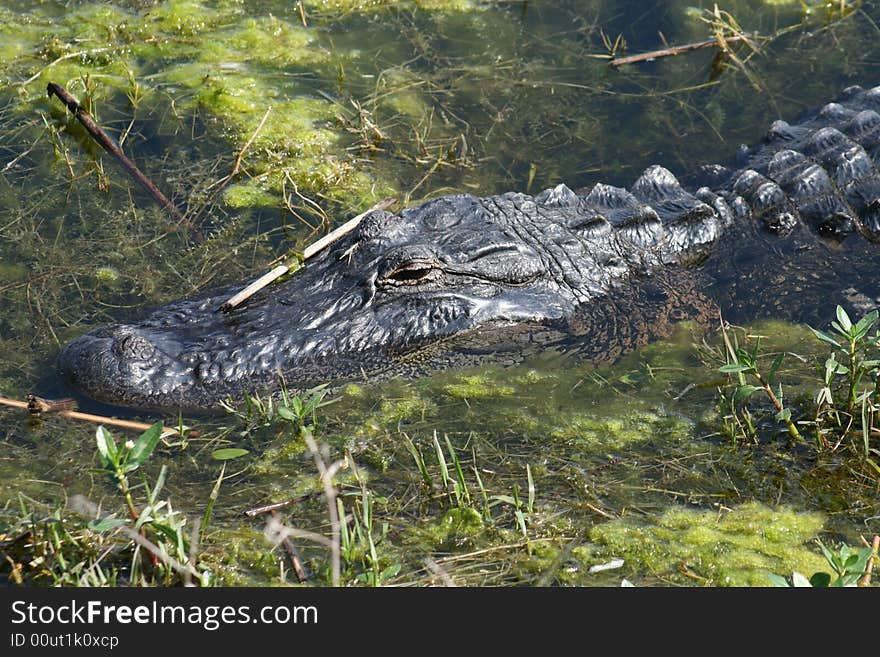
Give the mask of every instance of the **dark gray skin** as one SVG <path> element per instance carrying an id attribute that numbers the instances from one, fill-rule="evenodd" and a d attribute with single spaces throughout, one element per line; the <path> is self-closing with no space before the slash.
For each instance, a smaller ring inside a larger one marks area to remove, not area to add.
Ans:
<path id="1" fill-rule="evenodd" d="M 244 283 L 160 307 L 140 322 L 101 327 L 69 343 L 59 355 L 60 369 L 73 386 L 94 399 L 119 406 L 169 410 L 209 410 L 222 400 L 279 388 L 281 378 L 291 390 L 302 390 L 321 383 L 417 374 L 438 367 L 477 363 L 487 359 L 516 360 L 530 348 L 576 348 L 592 359 L 610 358 L 659 334 L 668 324 L 686 318 L 706 319 L 718 303 L 729 312 L 768 313 L 782 305 L 790 318 L 817 301 L 787 293 L 820 276 L 838 293 L 854 283 L 871 288 L 878 276 L 864 264 L 873 259 L 880 230 L 880 114 L 880 87 L 866 91 L 853 86 L 841 98 L 793 125 L 776 121 L 761 144 L 740 154 L 741 168 L 705 167 L 702 174 L 708 184 L 688 193 L 668 170 L 652 166 L 627 190 L 600 184 L 576 193 L 561 184 L 534 197 L 513 193 L 483 198 L 466 195 L 444 196 L 394 215 L 380 210 L 366 217 L 357 229 L 320 253 L 287 280 L 262 291 L 227 315 L 216 309 Z M 714 287 L 708 278 L 724 269 L 731 283 Z M 867 307 L 874 301 L 860 289 L 848 291 Z"/>

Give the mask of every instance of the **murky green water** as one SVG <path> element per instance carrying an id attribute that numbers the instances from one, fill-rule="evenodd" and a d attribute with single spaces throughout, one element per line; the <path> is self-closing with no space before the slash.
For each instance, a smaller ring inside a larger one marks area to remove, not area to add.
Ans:
<path id="1" fill-rule="evenodd" d="M 601 181 L 628 185 L 652 162 L 684 174 L 700 163 L 728 160 L 740 143 L 754 143 L 772 121 L 829 100 L 845 85 L 880 83 L 879 6 L 865 1 L 843 18 L 820 2 L 805 23 L 801 2 L 739 1 L 723 5 L 746 31 L 777 36 L 759 52 L 718 69 L 711 49 L 614 70 L 604 57 L 619 35 L 630 54 L 708 38 L 712 31 L 703 19 L 713 2 L 305 2 L 303 19 L 291 2 L 26 3 L 0 1 L 0 395 L 21 400 L 30 391 L 50 398 L 64 393 L 52 366 L 60 345 L 94 326 L 131 317 L 200 288 L 243 278 L 322 231 L 321 222 L 338 224 L 389 194 L 409 203 L 456 190 L 485 195 L 513 189 L 534 192 L 563 181 L 573 188 Z M 389 584 L 424 584 L 446 574 L 459 584 L 544 584 L 617 585 L 624 577 L 639 585 L 764 584 L 765 571 L 811 573 L 823 565 L 812 539 L 857 541 L 880 530 L 877 483 L 851 472 L 846 460 L 789 448 L 771 432 L 760 445 L 734 446 L 721 432 L 713 368 L 701 362 L 700 334 L 686 332 L 599 370 L 549 354 L 513 368 L 444 373 L 417 381 L 348 388 L 321 412 L 316 433 L 333 460 L 347 453 L 357 470 L 343 473 L 339 489 L 347 509 L 362 509 L 363 487 L 372 494 L 378 555 Z M 260 519 L 246 518 L 243 510 L 318 489 L 312 457 L 282 422 L 259 427 L 231 418 L 187 420 L 201 436 L 158 451 L 147 468 L 151 479 L 163 463 L 170 468 L 166 494 L 187 517 L 200 518 L 221 465 L 210 456 L 218 447 L 243 447 L 250 454 L 229 462 L 204 548 L 222 580 L 238 585 L 280 582 L 283 554 L 267 548 Z M 21 499 L 30 509 L 51 509 L 78 492 L 115 510 L 120 499 L 97 468 L 92 426 L 51 417 L 36 422 L 11 410 L 0 410 L 0 500 L 6 520 L 17 516 Z M 91 100 L 98 121 L 122 140 L 124 149 L 208 237 L 196 245 L 44 93 L 50 79 Z M 460 459 L 471 500 L 460 505 L 436 486 L 441 476 L 433 437 L 448 455 L 444 435 Z M 315 532 L 328 532 L 325 502 L 313 498 L 284 513 L 285 522 Z M 774 348 L 821 354 L 808 335 L 795 327 L 764 324 Z M 307 564 L 326 582 L 327 550 L 301 545 Z M 435 487 L 425 486 L 404 437 L 424 453 Z M 812 393 L 800 370 L 790 372 L 791 395 Z M 623 569 L 589 573 L 589 567 L 623 556 Z M 246 143 L 240 176 L 223 184 Z M 347 583 L 366 569 L 352 556 Z M 531 507 L 519 521 L 514 496 Z M 535 488 L 530 505 L 527 465 Z"/>

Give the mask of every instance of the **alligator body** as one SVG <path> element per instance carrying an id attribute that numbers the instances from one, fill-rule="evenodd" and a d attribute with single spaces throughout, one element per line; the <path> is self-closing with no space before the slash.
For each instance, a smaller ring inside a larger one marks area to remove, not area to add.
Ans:
<path id="1" fill-rule="evenodd" d="M 534 196 L 515 193 L 479 198 L 468 195 L 445 195 L 395 215 L 381 210 L 368 215 L 357 229 L 320 253 L 286 281 L 261 292 L 228 314 L 216 310 L 240 285 L 192 297 L 158 309 L 140 322 L 101 327 L 73 341 L 60 353 L 59 365 L 67 379 L 88 396 L 115 405 L 159 409 L 209 409 L 225 398 L 278 387 L 282 376 L 290 389 L 304 389 L 320 383 L 416 374 L 435 368 L 492 360 L 516 360 L 529 349 L 576 349 L 591 359 L 609 359 L 666 331 L 671 324 L 685 318 L 702 319 L 722 308 L 727 314 L 781 314 L 793 319 L 806 319 L 818 305 L 834 305 L 833 293 L 875 304 L 877 277 L 875 259 L 880 230 L 880 89 L 850 87 L 839 98 L 791 125 L 777 120 L 759 145 L 742 150 L 734 167 L 704 166 L 701 184 L 683 186 L 668 170 L 650 166 L 628 190 L 601 184 L 576 192 L 562 184 Z"/>

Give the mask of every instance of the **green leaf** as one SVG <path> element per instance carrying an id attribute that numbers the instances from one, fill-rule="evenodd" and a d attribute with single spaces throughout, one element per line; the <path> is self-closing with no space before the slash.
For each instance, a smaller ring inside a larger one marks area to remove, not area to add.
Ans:
<path id="1" fill-rule="evenodd" d="M 824 572 L 815 572 L 808 582 L 813 587 L 828 587 L 831 582 L 831 574 Z"/>
<path id="2" fill-rule="evenodd" d="M 114 529 L 125 524 L 123 520 L 110 516 L 102 519 L 90 521 L 87 526 L 90 530 L 97 532 L 102 532 Z"/>
<path id="3" fill-rule="evenodd" d="M 737 386 L 734 392 L 733 398 L 736 403 L 743 403 L 755 392 L 761 390 L 762 388 L 752 385 Z"/>
<path id="4" fill-rule="evenodd" d="M 844 309 L 839 305 L 838 305 L 836 309 L 836 313 L 837 319 L 844 332 L 850 333 L 852 328 L 852 323 L 848 315 Z"/>
<path id="5" fill-rule="evenodd" d="M 822 552 L 824 557 L 828 563 L 833 565 L 837 564 L 837 560 L 836 555 L 827 548 L 819 539 L 816 540 Z"/>
<path id="6" fill-rule="evenodd" d="M 289 421 L 294 422 L 298 421 L 298 417 L 290 408 L 286 406 L 280 405 L 277 409 L 278 415 L 284 419 Z"/>
<path id="7" fill-rule="evenodd" d="M 838 349 L 845 352 L 846 350 L 835 338 L 831 336 L 826 333 L 813 328 L 809 326 L 810 329 L 817 338 Z"/>
<path id="8" fill-rule="evenodd" d="M 791 416 L 791 409 L 787 408 L 783 408 L 782 410 L 777 413 L 775 417 L 777 421 L 786 421 L 790 420 Z"/>
<path id="9" fill-rule="evenodd" d="M 833 354 L 830 358 L 826 360 L 825 364 L 826 374 L 826 379 L 827 381 L 830 374 L 835 374 L 840 375 L 848 373 L 848 369 L 841 363 L 836 360 Z"/>
<path id="10" fill-rule="evenodd" d="M 748 365 L 739 363 L 732 363 L 720 367 L 718 372 L 725 373 L 736 373 L 748 371 L 753 369 L 752 365 Z"/>
<path id="11" fill-rule="evenodd" d="M 105 468 L 115 468 L 117 465 L 118 452 L 116 444 L 112 437 L 103 426 L 99 426 L 96 431 L 96 439 L 97 447 L 102 463 Z"/>
<path id="12" fill-rule="evenodd" d="M 852 571 L 859 559 L 859 554 L 855 553 L 847 555 L 843 563 L 843 569 L 847 571 Z"/>
<path id="13" fill-rule="evenodd" d="M 149 497 L 151 504 L 155 504 L 159 493 L 163 487 L 167 476 L 167 467 L 164 463 L 160 469 L 160 471 L 154 486 L 150 491 Z"/>
<path id="14" fill-rule="evenodd" d="M 211 455 L 213 459 L 220 461 L 230 460 L 238 458 L 249 454 L 249 450 L 242 448 L 224 448 L 213 451 Z"/>
<path id="15" fill-rule="evenodd" d="M 787 588 L 791 586 L 787 579 L 777 574 L 773 573 L 769 573 L 768 577 L 773 585 L 777 587 L 783 587 Z"/>
<path id="16" fill-rule="evenodd" d="M 381 581 L 385 581 L 395 576 L 401 571 L 402 565 L 398 563 L 390 566 L 381 571 L 379 578 Z"/>
<path id="17" fill-rule="evenodd" d="M 768 374 L 767 379 L 768 384 L 772 384 L 773 379 L 782 363 L 786 354 L 782 351 L 776 358 L 771 366 Z"/>
<path id="18" fill-rule="evenodd" d="M 139 467 L 153 452 L 161 437 L 164 427 L 164 423 L 160 420 L 154 424 L 148 429 L 136 440 L 134 445 L 128 453 L 126 461 L 126 470 L 129 471 Z"/>
<path id="19" fill-rule="evenodd" d="M 792 585 L 795 587 L 811 587 L 812 585 L 810 581 L 803 575 L 797 572 L 792 572 Z"/>
<path id="20" fill-rule="evenodd" d="M 175 546 L 184 545 L 184 551 L 186 548 L 186 541 L 182 534 L 180 526 L 176 528 L 164 523 L 152 522 L 150 526 L 160 534 L 161 534 Z"/>
<path id="21" fill-rule="evenodd" d="M 838 587 L 851 587 L 856 586 L 858 581 L 861 576 L 861 573 L 849 573 L 840 577 L 831 584 L 831 586 Z"/>
<path id="22" fill-rule="evenodd" d="M 880 314 L 877 310 L 873 310 L 867 314 L 856 323 L 854 333 L 861 338 L 877 321 Z"/>
<path id="23" fill-rule="evenodd" d="M 512 496 L 508 495 L 493 495 L 488 498 L 490 501 L 490 505 L 495 506 L 491 504 L 492 502 L 501 503 L 506 503 L 515 506 L 517 505 L 516 500 Z"/>
<path id="24" fill-rule="evenodd" d="M 859 556 L 859 560 L 854 568 L 858 572 L 863 575 L 867 568 L 867 564 L 869 560 L 874 553 L 870 547 L 865 547 L 858 550 Z"/>

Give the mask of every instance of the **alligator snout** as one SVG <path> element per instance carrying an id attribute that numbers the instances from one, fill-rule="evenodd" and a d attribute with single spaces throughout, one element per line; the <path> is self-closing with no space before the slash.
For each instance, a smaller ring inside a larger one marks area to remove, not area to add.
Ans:
<path id="1" fill-rule="evenodd" d="M 150 406 L 153 399 L 160 395 L 170 395 L 175 389 L 175 364 L 169 356 L 158 349 L 149 338 L 137 328 L 129 325 L 113 325 L 98 329 L 80 337 L 68 344 L 59 354 L 58 365 L 62 376 L 79 391 L 97 400 L 117 404 Z"/>

